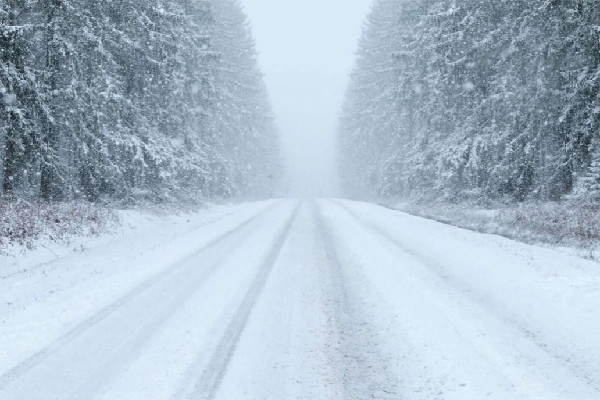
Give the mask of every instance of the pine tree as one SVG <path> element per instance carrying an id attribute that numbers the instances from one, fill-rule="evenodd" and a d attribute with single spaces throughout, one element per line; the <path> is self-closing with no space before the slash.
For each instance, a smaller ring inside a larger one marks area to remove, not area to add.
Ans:
<path id="1" fill-rule="evenodd" d="M 569 197 L 578 200 L 586 202 L 596 202 L 600 201 L 600 141 L 596 139 L 590 149 L 590 162 L 586 172 L 579 178 L 573 192 Z"/>
<path id="2" fill-rule="evenodd" d="M 599 61 L 598 2 L 573 0 L 558 2 L 542 0 L 505 2 L 481 1 L 416 1 L 392 0 L 376 2 L 366 24 L 340 123 L 341 171 L 348 188 L 364 195 L 388 195 L 421 198 L 425 197 L 459 201 L 466 199 L 507 199 L 522 201 L 535 198 L 557 200 L 571 192 L 577 175 L 590 164 L 589 146 L 598 126 Z M 394 73 L 379 69 L 380 65 L 390 66 Z M 384 61 L 368 64 L 368 59 Z"/>
<path id="3" fill-rule="evenodd" d="M 0 81 L 1 85 L 0 128 L 2 192 L 13 197 L 31 196 L 50 201 L 81 199 L 92 201 L 191 201 L 236 195 L 255 195 L 269 187 L 278 163 L 278 141 L 248 24 L 239 2 L 231 0 L 117 0 L 102 2 L 87 0 L 5 0 L 0 5 Z"/>
<path id="4" fill-rule="evenodd" d="M 279 144 L 262 75 L 257 64 L 255 46 L 247 19 L 238 0 L 212 0 L 217 22 L 216 27 L 214 44 L 218 57 L 215 67 L 215 84 L 217 88 L 217 95 L 214 119 L 218 124 L 214 126 L 214 132 L 219 132 L 218 148 L 223 156 L 230 162 L 233 173 L 230 178 L 237 193 L 254 196 L 270 191 L 278 173 L 278 160 Z"/>
<path id="5" fill-rule="evenodd" d="M 25 25 L 21 24 L 17 17 L 24 9 L 26 5 L 24 1 L 12 0 L 2 2 L 0 10 L 0 140 L 1 147 L 2 185 L 0 192 L 7 196 L 14 196 L 25 182 L 26 176 L 33 171 L 28 170 L 33 156 L 36 129 L 40 127 L 36 125 L 35 116 L 40 112 L 35 79 L 31 71 L 26 65 L 27 53 L 24 35 Z"/>

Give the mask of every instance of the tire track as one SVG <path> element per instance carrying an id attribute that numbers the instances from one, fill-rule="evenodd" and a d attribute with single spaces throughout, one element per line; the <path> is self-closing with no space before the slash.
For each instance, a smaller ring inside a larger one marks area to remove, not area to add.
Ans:
<path id="1" fill-rule="evenodd" d="M 575 355 L 570 352 L 566 354 L 561 354 L 560 350 L 552 347 L 541 338 L 541 334 L 534 328 L 530 327 L 528 323 L 514 315 L 500 304 L 484 295 L 479 293 L 467 284 L 450 276 L 443 265 L 430 257 L 407 246 L 375 223 L 365 220 L 349 207 L 338 200 L 328 200 L 333 204 L 341 209 L 367 231 L 391 244 L 400 251 L 410 256 L 429 271 L 450 292 L 456 293 L 468 302 L 474 303 L 491 315 L 497 320 L 502 321 L 512 327 L 523 337 L 527 339 L 541 351 L 556 361 L 594 391 L 600 393 L 600 384 L 595 380 L 593 371 L 588 371 L 584 366 L 573 363 Z"/>
<path id="2" fill-rule="evenodd" d="M 321 238 L 329 266 L 328 273 L 329 286 L 326 290 L 333 292 L 334 296 L 328 306 L 332 315 L 335 347 L 331 362 L 337 370 L 341 390 L 344 394 L 339 398 L 361 400 L 369 398 L 380 399 L 399 400 L 403 398 L 400 394 L 400 382 L 391 369 L 391 362 L 378 348 L 379 339 L 376 331 L 370 323 L 361 303 L 356 294 L 358 289 L 352 286 L 354 281 L 345 269 L 341 262 L 328 225 L 319 206 L 314 204 L 314 211 L 318 233 Z"/>
<path id="3" fill-rule="evenodd" d="M 208 363 L 203 369 L 200 378 L 192 383 L 191 390 L 189 385 L 182 386 L 173 398 L 175 400 L 211 400 L 215 398 L 228 367 L 229 363 L 235 352 L 238 343 L 254 307 L 263 290 L 271 271 L 277 260 L 289 235 L 300 206 L 297 205 L 291 216 L 277 236 L 258 273 L 252 282 L 249 289 L 243 298 L 240 306 L 236 311 Z M 189 376 L 193 376 L 195 372 L 202 369 L 203 360 L 200 356 L 192 365 L 188 373 Z"/>
<path id="4" fill-rule="evenodd" d="M 204 268 L 197 268 L 190 263 L 186 269 L 181 270 L 180 277 L 172 277 L 182 284 L 173 285 L 178 289 L 171 292 L 171 296 L 166 298 L 160 297 L 157 307 L 152 307 L 152 311 L 147 320 L 137 327 L 133 333 L 112 352 L 112 356 L 107 358 L 95 368 L 95 372 L 84 382 L 80 384 L 74 393 L 70 395 L 69 400 L 91 400 L 101 394 L 103 389 L 119 374 L 128 363 L 141 353 L 146 343 L 159 334 L 180 307 L 188 302 L 198 291 L 210 276 L 227 262 L 231 255 L 231 248 L 238 248 L 254 232 L 246 231 L 235 237 L 235 241 L 227 242 L 226 248 L 219 250 L 221 253 Z"/>
<path id="5" fill-rule="evenodd" d="M 167 268 L 143 282 L 121 297 L 103 308 L 95 314 L 82 321 L 73 328 L 45 347 L 2 374 L 0 377 L 0 391 L 13 381 L 44 361 L 64 347 L 81 336 L 89 329 L 106 319 L 116 311 L 132 301 L 145 292 L 162 281 L 175 274 L 187 266 L 190 260 L 197 257 L 204 252 L 210 250 L 231 237 L 246 229 L 266 214 L 270 213 L 277 204 L 275 204 L 259 212 L 242 223 L 211 240 L 206 244 L 171 267 Z"/>

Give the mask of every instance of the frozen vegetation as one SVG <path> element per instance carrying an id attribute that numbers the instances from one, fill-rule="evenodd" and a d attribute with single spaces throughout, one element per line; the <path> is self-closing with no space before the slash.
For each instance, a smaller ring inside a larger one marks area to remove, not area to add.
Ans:
<path id="1" fill-rule="evenodd" d="M 17 253 L 34 249 L 40 245 L 51 243 L 56 244 L 69 244 L 71 238 L 75 236 L 95 236 L 115 230 L 120 226 L 119 220 L 114 212 L 106 208 L 100 207 L 90 203 L 82 203 L 66 202 L 55 204 L 50 204 L 43 202 L 0 202 L 0 260 L 2 256 L 13 255 Z"/>
<path id="2" fill-rule="evenodd" d="M 341 173 L 348 194 L 358 197 L 381 196 L 417 200 L 444 200 L 452 202 L 497 200 L 510 203 L 531 200 L 561 200 L 567 197 L 585 201 L 598 201 L 600 193 L 600 3 L 595 0 L 521 0 L 507 1 L 477 0 L 451 1 L 375 0 L 363 34 L 340 125 Z"/>
<path id="3" fill-rule="evenodd" d="M 279 144 L 261 74 L 257 67 L 254 45 L 246 18 L 237 0 L 134 0 L 108 1 L 84 0 L 0 0 L 0 195 L 7 199 L 56 201 L 75 200 L 130 203 L 182 201 L 193 202 L 216 198 L 272 194 L 279 177 Z"/>
<path id="4" fill-rule="evenodd" d="M 421 202 L 400 202 L 392 200 L 383 200 L 383 204 L 390 208 L 464 228 L 484 233 L 500 235 L 516 240 L 532 244 L 564 248 L 568 252 L 600 262 L 600 205 L 587 203 L 529 202 L 514 204 L 497 203 L 484 205 L 475 203 Z"/>

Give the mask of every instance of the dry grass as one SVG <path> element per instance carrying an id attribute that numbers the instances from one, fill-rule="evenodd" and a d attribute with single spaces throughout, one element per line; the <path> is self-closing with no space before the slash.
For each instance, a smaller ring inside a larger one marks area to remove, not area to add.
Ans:
<path id="1" fill-rule="evenodd" d="M 51 204 L 42 202 L 8 201 L 0 201 L 0 253 L 11 247 L 21 247 L 25 249 L 33 249 L 40 241 L 45 240 L 56 242 L 68 242 L 69 237 L 78 236 L 95 236 L 110 230 L 118 224 L 118 218 L 114 212 L 89 203 L 61 203 Z"/>
<path id="2" fill-rule="evenodd" d="M 499 205 L 491 209 L 483 209 L 473 205 L 440 204 L 442 203 L 423 204 L 401 203 L 392 207 L 412 214 L 432 219 L 449 224 L 485 233 L 495 234 L 530 243 L 541 243 L 579 248 L 589 250 L 600 248 L 600 204 L 595 204 L 572 202 L 566 202 L 554 203 L 527 203 L 516 205 Z"/>

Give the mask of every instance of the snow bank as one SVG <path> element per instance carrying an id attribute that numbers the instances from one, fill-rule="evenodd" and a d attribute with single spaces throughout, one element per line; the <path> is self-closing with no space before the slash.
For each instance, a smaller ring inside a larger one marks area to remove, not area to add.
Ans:
<path id="1" fill-rule="evenodd" d="M 172 209 L 148 208 L 125 210 L 114 210 L 83 203 L 64 203 L 53 205 L 42 203 L 21 203 L 15 204 L 0 203 L 0 279 L 29 269 L 34 267 L 51 263 L 69 256 L 82 253 L 105 244 L 146 232 L 157 232 L 167 227 L 178 226 L 190 221 L 192 225 L 205 223 L 208 217 L 229 212 L 232 206 L 206 206 L 202 209 L 179 211 Z"/>
<path id="2" fill-rule="evenodd" d="M 600 260 L 600 205 L 568 202 L 525 203 L 517 205 L 499 205 L 493 208 L 483 209 L 472 205 L 439 203 L 383 202 L 387 207 L 448 224 L 484 233 L 495 234 L 532 244 L 551 245 L 586 258 Z"/>

